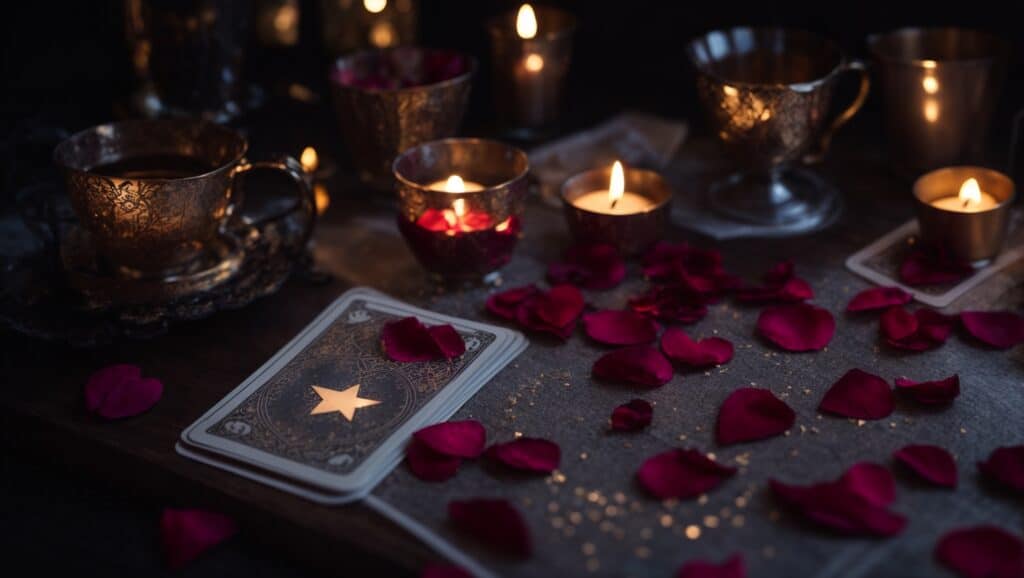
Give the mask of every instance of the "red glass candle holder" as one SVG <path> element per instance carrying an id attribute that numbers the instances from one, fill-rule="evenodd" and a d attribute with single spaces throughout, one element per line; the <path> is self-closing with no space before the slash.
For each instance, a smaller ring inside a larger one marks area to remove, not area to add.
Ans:
<path id="1" fill-rule="evenodd" d="M 479 279 L 505 265 L 510 259 L 521 232 L 521 216 L 527 189 L 528 159 L 523 151 L 500 142 L 480 139 L 455 138 L 429 142 L 410 148 L 396 158 L 393 168 L 399 200 L 398 227 L 413 254 L 428 271 L 445 279 Z M 449 181 L 454 175 L 462 180 L 463 188 Z"/>

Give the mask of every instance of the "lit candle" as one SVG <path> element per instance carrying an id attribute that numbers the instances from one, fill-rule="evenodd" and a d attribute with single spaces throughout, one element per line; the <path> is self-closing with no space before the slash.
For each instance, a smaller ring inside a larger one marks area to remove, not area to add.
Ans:
<path id="1" fill-rule="evenodd" d="M 649 197 L 625 190 L 624 172 L 621 162 L 616 161 L 613 165 L 608 189 L 591 191 L 580 196 L 573 201 L 573 205 L 580 209 L 598 213 L 613 215 L 624 215 L 645 212 L 654 208 L 655 204 Z"/>
<path id="2" fill-rule="evenodd" d="M 447 179 L 439 180 L 429 184 L 427 187 L 432 190 L 454 193 L 475 192 L 481 191 L 485 188 L 482 184 L 472 181 L 467 181 L 457 174 L 452 174 Z"/>
<path id="3" fill-rule="evenodd" d="M 965 180 L 960 187 L 958 195 L 939 198 L 931 202 L 932 206 L 939 209 L 957 212 L 971 213 L 990 210 L 996 207 L 999 203 L 993 196 L 988 193 L 981 191 L 978 181 L 973 177 Z"/>
<path id="4" fill-rule="evenodd" d="M 300 157 L 300 163 L 304 171 L 311 174 L 316 172 L 319 166 L 319 161 L 317 152 L 313 147 L 307 146 L 302 150 Z"/>

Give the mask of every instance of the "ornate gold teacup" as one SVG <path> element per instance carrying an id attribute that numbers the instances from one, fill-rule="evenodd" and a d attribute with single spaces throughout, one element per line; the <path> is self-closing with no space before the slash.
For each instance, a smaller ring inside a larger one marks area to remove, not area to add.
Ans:
<path id="1" fill-rule="evenodd" d="M 780 28 L 733 28 L 709 32 L 691 41 L 688 46 L 688 56 L 696 68 L 698 93 L 707 111 L 712 127 L 728 152 L 744 169 L 712 187 L 709 200 L 714 208 L 736 219 L 764 226 L 785 227 L 790 230 L 815 228 L 835 212 L 839 191 L 814 174 L 795 165 L 819 161 L 823 157 L 836 130 L 857 112 L 868 94 L 869 80 L 864 65 L 858 61 L 847 61 L 835 43 L 805 31 Z M 852 104 L 830 122 L 829 111 L 835 86 L 843 72 L 854 71 L 860 75 L 860 89 Z"/>
<path id="2" fill-rule="evenodd" d="M 225 229 L 228 220 L 241 204 L 243 196 L 240 175 L 256 168 L 281 171 L 294 181 L 299 207 L 309 215 L 310 232 L 316 210 L 313 195 L 298 161 L 290 157 L 274 161 L 250 162 L 246 160 L 247 140 L 239 133 L 214 123 L 192 120 L 132 120 L 96 126 L 77 133 L 58 145 L 54 154 L 56 164 L 64 171 L 71 204 L 81 224 L 90 234 L 96 249 L 121 275 L 132 277 L 167 277 L 182 271 Z"/>

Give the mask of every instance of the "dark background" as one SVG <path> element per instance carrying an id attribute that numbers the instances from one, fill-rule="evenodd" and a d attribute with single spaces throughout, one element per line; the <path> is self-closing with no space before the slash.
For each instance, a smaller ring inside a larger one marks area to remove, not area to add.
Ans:
<path id="1" fill-rule="evenodd" d="M 743 24 L 775 24 L 805 28 L 833 38 L 852 56 L 865 57 L 865 35 L 907 25 L 955 25 L 987 29 L 1014 42 L 1011 65 L 992 131 L 991 156 L 998 161 L 1007 155 L 1011 115 L 1024 104 L 1024 77 L 1020 68 L 1024 45 L 1023 23 L 1010 9 L 984 3 L 815 2 L 797 3 L 690 2 L 639 0 L 604 2 L 582 0 L 554 3 L 573 11 L 579 19 L 564 128 L 569 130 L 598 122 L 622 109 L 637 109 L 688 120 L 699 135 L 703 130 L 690 69 L 683 54 L 686 40 L 708 29 Z M 51 144 L 25 136 L 40 127 L 58 127 L 71 131 L 114 119 L 114 106 L 133 89 L 119 2 L 54 2 L 34 0 L 17 4 L 18 17 L 7 17 L 3 37 L 3 103 L 0 136 L 4 198 L 39 175 L 25 169 L 26 159 L 47 172 Z M 161 568 L 156 525 L 162 503 L 79 478 L 60 468 L 60 455 L 26 456 L 9 452 L 21 434 L 5 430 L 0 461 L 0 523 L 5 563 L 31 561 L 40 569 L 61 566 L 86 570 L 86 575 L 145 571 L 146 575 L 171 574 Z M 307 142 L 338 142 L 326 100 L 318 105 L 299 105 L 275 99 L 277 89 L 291 82 L 303 83 L 326 97 L 325 72 L 329 64 L 320 39 L 319 1 L 302 1 L 302 38 L 297 48 L 269 50 L 252 43 L 246 67 L 248 78 L 269 88 L 269 104 L 255 116 L 280 122 L 272 137 L 254 136 L 260 149 L 297 153 Z M 483 25 L 488 17 L 519 4 L 503 0 L 428 0 L 421 3 L 420 37 L 423 44 L 461 49 L 477 56 L 481 64 L 466 125 L 467 133 L 488 133 L 491 121 L 487 38 Z M 209 576 L 295 574 L 292 563 L 242 539 L 231 542 L 187 568 L 182 575 Z M 877 94 L 850 129 L 881 145 Z M 331 152 L 344 168 L 344 153 L 339 148 Z M 31 387 L 27 384 L 6 384 L 10 387 Z"/>

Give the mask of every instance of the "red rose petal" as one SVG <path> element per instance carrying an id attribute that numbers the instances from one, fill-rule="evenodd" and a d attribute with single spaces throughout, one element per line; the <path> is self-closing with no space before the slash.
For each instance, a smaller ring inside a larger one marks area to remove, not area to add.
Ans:
<path id="1" fill-rule="evenodd" d="M 486 307 L 488 311 L 497 316 L 510 320 L 516 320 L 518 307 L 524 302 L 539 293 L 539 289 L 534 285 L 529 285 L 511 289 L 491 295 L 486 302 Z"/>
<path id="2" fill-rule="evenodd" d="M 708 278 L 722 277 L 726 275 L 722 267 L 721 255 L 717 250 L 696 248 L 685 243 L 675 244 L 664 242 L 659 242 L 645 255 L 642 261 L 644 268 L 644 274 L 651 279 L 663 281 L 677 281 L 676 276 L 681 270 L 691 275 Z"/>
<path id="3" fill-rule="evenodd" d="M 483 452 L 486 441 L 486 432 L 482 424 L 474 420 L 464 420 L 439 423 L 417 430 L 412 437 L 422 443 L 435 452 L 443 455 L 464 458 L 476 458 Z"/>
<path id="4" fill-rule="evenodd" d="M 173 569 L 180 569 L 209 549 L 236 534 L 238 530 L 236 522 L 231 518 L 222 514 L 198 509 L 181 509 L 165 508 L 162 513 L 160 523 L 161 543 L 166 564 Z"/>
<path id="5" fill-rule="evenodd" d="M 926 246 L 920 246 L 909 251 L 901 264 L 899 272 L 900 280 L 907 285 L 916 286 L 932 285 L 957 282 L 972 275 L 975 270 L 968 264 L 957 261 L 948 251 Z"/>
<path id="6" fill-rule="evenodd" d="M 896 390 L 921 404 L 928 405 L 938 405 L 951 403 L 960 393 L 960 382 L 958 374 L 940 380 L 921 382 L 917 382 L 903 378 L 897 378 L 895 382 Z"/>
<path id="7" fill-rule="evenodd" d="M 629 306 L 633 311 L 654 317 L 662 320 L 683 323 L 693 323 L 707 316 L 707 298 L 690 290 L 678 287 L 655 286 L 643 295 L 633 297 L 629 301 Z"/>
<path id="8" fill-rule="evenodd" d="M 637 480 L 645 490 L 658 499 L 683 498 L 692 498 L 711 490 L 736 473 L 736 468 L 724 466 L 710 459 L 695 449 L 675 449 L 655 455 L 645 461 L 637 472 Z"/>
<path id="9" fill-rule="evenodd" d="M 1011 312 L 995 311 L 965 311 L 960 314 L 960 318 L 966 330 L 975 338 L 986 344 L 999 349 L 1007 349 L 1024 342 L 1024 317 Z"/>
<path id="10" fill-rule="evenodd" d="M 424 567 L 418 578 L 474 578 L 471 574 L 460 567 L 454 565 L 448 564 L 431 563 Z"/>
<path id="11" fill-rule="evenodd" d="M 678 570 L 676 574 L 676 578 L 746 578 L 747 574 L 745 564 L 742 555 L 736 554 L 721 564 L 716 564 L 702 560 L 689 561 L 682 565 Z"/>
<path id="12" fill-rule="evenodd" d="M 859 462 L 850 467 L 837 482 L 849 491 L 863 498 L 873 505 L 880 507 L 889 506 L 895 499 L 895 481 L 891 473 L 881 465 L 869 462 Z"/>
<path id="13" fill-rule="evenodd" d="M 851 313 L 858 312 L 873 311 L 883 309 L 908 303 L 912 300 L 912 295 L 898 287 L 874 287 L 862 291 L 852 298 L 847 306 L 846 311 Z"/>
<path id="14" fill-rule="evenodd" d="M 805 280 L 795 277 L 795 267 L 791 261 L 784 261 L 775 265 L 767 272 L 762 277 L 764 284 L 761 286 L 737 288 L 735 295 L 736 299 L 741 302 L 758 304 L 769 303 L 793 303 L 808 300 L 814 297 L 813 289 Z"/>
<path id="15" fill-rule="evenodd" d="M 631 311 L 617 311 L 603 310 L 582 315 L 585 330 L 589 337 L 601 343 L 613 345 L 638 345 L 652 342 L 656 339 L 659 326 L 651 318 Z"/>
<path id="16" fill-rule="evenodd" d="M 126 364 L 119 364 L 106 367 L 92 374 L 84 387 L 85 406 L 90 412 L 107 419 L 116 419 L 138 415 L 153 407 L 162 396 L 163 388 L 162 382 L 154 378 L 143 378 L 141 369 L 137 366 Z"/>
<path id="17" fill-rule="evenodd" d="M 944 343 L 952 332 L 955 322 L 955 317 L 945 315 L 929 309 L 919 309 L 912 314 L 899 307 L 893 307 L 886 311 L 880 319 L 880 328 L 883 336 L 891 346 L 912 351 L 923 351 L 933 349 Z"/>
<path id="18" fill-rule="evenodd" d="M 634 399 L 627 403 L 620 405 L 613 410 L 610 421 L 612 430 L 619 431 L 637 431 L 644 428 L 651 423 L 653 414 L 653 408 L 650 403 L 642 399 Z"/>
<path id="19" fill-rule="evenodd" d="M 697 341 L 692 340 L 683 330 L 676 328 L 669 328 L 663 334 L 661 340 L 661 348 L 665 355 L 671 360 L 697 368 L 710 367 L 727 363 L 733 358 L 733 347 L 730 341 L 715 336 Z"/>
<path id="20" fill-rule="evenodd" d="M 616 287 L 626 276 L 626 267 L 624 261 L 614 246 L 605 244 L 572 247 L 566 252 L 563 262 L 551 264 L 548 269 L 548 280 L 553 284 L 573 284 L 589 289 L 601 290 Z"/>
<path id="21" fill-rule="evenodd" d="M 934 553 L 936 560 L 965 578 L 1024 578 L 1024 542 L 1017 536 L 999 527 L 991 525 L 981 525 L 953 530 L 943 535 L 937 544 Z"/>
<path id="22" fill-rule="evenodd" d="M 425 481 L 438 482 L 448 480 L 456 474 L 462 462 L 462 458 L 456 456 L 446 455 L 435 451 L 421 440 L 413 438 L 406 448 L 406 463 L 412 473 L 418 478 Z"/>
<path id="23" fill-rule="evenodd" d="M 466 351 L 463 340 L 451 326 L 447 324 L 428 328 L 415 317 L 408 317 L 385 324 L 382 330 L 382 339 L 385 352 L 389 359 L 400 362 L 415 362 L 454 358 Z"/>
<path id="24" fill-rule="evenodd" d="M 819 406 L 820 411 L 851 418 L 864 419 L 880 419 L 892 414 L 894 404 L 892 391 L 888 383 L 882 378 L 857 369 L 852 369 L 835 382 L 826 393 Z"/>
<path id="25" fill-rule="evenodd" d="M 487 457 L 514 469 L 534 472 L 549 473 L 558 468 L 560 461 L 560 449 L 558 445 L 548 440 L 539 438 L 521 437 L 512 441 L 491 446 L 486 453 Z"/>
<path id="26" fill-rule="evenodd" d="M 916 333 L 918 329 L 918 324 L 917 317 L 913 314 L 900 307 L 892 307 L 883 314 L 880 319 L 880 327 L 883 334 L 889 342 L 905 339 Z"/>
<path id="27" fill-rule="evenodd" d="M 833 336 L 835 329 L 834 317 L 827 310 L 804 303 L 767 308 L 762 311 L 757 322 L 757 328 L 761 335 L 773 343 L 786 350 L 799 352 L 820 350 L 827 346 Z"/>
<path id="28" fill-rule="evenodd" d="M 754 388 L 740 388 L 731 393 L 723 403 L 719 411 L 716 432 L 717 443 L 726 445 L 769 438 L 781 434 L 792 426 L 795 420 L 795 413 L 786 403 L 779 399 L 770 390 Z"/>
<path id="29" fill-rule="evenodd" d="M 958 477 L 956 463 L 952 455 L 943 448 L 932 445 L 907 445 L 893 454 L 894 459 L 904 464 L 919 477 L 924 480 L 938 486 L 953 488 L 957 487 Z"/>
<path id="30" fill-rule="evenodd" d="M 565 339 L 570 337 L 575 328 L 576 320 L 584 308 L 584 301 L 582 295 L 576 287 L 569 285 L 559 285 L 547 292 L 539 293 L 520 304 L 517 310 L 517 319 L 519 323 L 528 329 L 551 333 Z"/>
<path id="31" fill-rule="evenodd" d="M 605 380 L 626 382 L 647 387 L 656 387 L 667 383 L 673 376 L 672 364 L 655 348 L 648 346 L 631 346 L 609 352 L 605 354 L 595 362 L 592 368 L 593 377 Z"/>
<path id="32" fill-rule="evenodd" d="M 451 524 L 460 532 L 479 541 L 494 550 L 519 557 L 528 557 L 532 550 L 532 542 L 529 530 L 521 514 L 507 499 L 472 499 L 461 501 L 453 501 L 448 504 L 448 517 Z"/>
<path id="33" fill-rule="evenodd" d="M 977 463 L 979 470 L 988 477 L 1011 489 L 1024 493 L 1024 445 L 999 447 L 992 452 L 986 461 Z"/>

